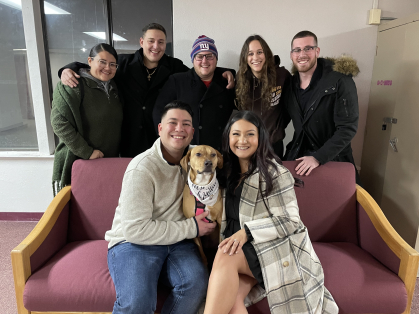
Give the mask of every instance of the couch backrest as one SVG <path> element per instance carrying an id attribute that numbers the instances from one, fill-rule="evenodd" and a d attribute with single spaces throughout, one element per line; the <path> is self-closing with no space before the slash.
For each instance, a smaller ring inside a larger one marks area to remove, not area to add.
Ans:
<path id="1" fill-rule="evenodd" d="M 95 240 L 104 239 L 105 232 L 111 228 L 121 189 L 123 176 L 131 158 L 103 158 L 94 160 L 78 160 L 74 162 L 72 170 L 72 182 L 71 186 L 72 194 L 69 220 L 68 241 L 91 240 Z"/>
<path id="2" fill-rule="evenodd" d="M 295 187 L 300 212 L 300 216 L 307 228 L 312 241 L 325 242 L 350 242 L 356 244 L 358 243 L 357 228 L 356 194 L 355 175 L 355 170 L 352 164 L 344 162 L 329 162 L 313 170 L 309 176 L 297 176 L 294 170 L 299 163 L 296 161 L 284 161 L 284 165 L 290 170 L 294 177 L 304 180 L 304 188 Z"/>
<path id="3" fill-rule="evenodd" d="M 283 164 L 292 172 L 295 177 L 301 178 L 304 182 L 304 188 L 295 187 L 301 218 L 307 227 L 312 241 L 329 242 L 348 242 L 357 243 L 355 172 L 353 165 L 349 163 L 330 162 L 317 168 L 308 176 L 297 176 L 294 170 L 298 162 L 290 161 Z M 95 160 L 78 160 L 73 164 L 72 177 L 72 191 L 68 235 L 69 241 L 89 240 L 103 239 L 105 232 L 111 228 L 114 215 L 120 194 L 123 176 L 127 166 L 131 158 L 103 158 Z"/>

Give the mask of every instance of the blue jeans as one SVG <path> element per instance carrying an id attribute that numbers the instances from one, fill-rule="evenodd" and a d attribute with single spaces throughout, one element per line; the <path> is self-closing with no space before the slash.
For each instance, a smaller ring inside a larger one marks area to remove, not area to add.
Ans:
<path id="1" fill-rule="evenodd" d="M 112 247 L 108 252 L 108 267 L 115 286 L 116 294 L 116 299 L 113 310 L 113 314 L 152 314 L 156 311 L 157 295 L 157 287 L 159 280 L 172 289 L 171 293 L 164 303 L 161 314 L 171 313 L 175 314 L 180 313 L 184 314 L 196 313 L 206 294 L 208 282 L 208 272 L 201 259 L 196 244 L 190 240 L 185 240 L 172 245 L 138 245 L 127 242 Z"/>

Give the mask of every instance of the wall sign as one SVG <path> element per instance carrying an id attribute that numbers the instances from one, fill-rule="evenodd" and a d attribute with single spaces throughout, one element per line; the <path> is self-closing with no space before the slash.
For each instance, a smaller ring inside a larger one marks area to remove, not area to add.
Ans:
<path id="1" fill-rule="evenodd" d="M 392 85 L 392 80 L 378 80 L 377 83 L 377 85 L 381 85 L 390 86 Z"/>

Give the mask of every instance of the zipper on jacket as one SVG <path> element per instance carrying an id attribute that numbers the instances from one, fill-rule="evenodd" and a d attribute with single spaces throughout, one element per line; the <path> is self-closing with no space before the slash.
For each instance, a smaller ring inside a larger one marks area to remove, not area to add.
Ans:
<path id="1" fill-rule="evenodd" d="M 318 100 L 322 98 L 323 96 L 320 95 L 320 98 L 317 98 L 310 106 L 307 110 L 305 113 L 304 111 L 304 118 L 306 114 L 307 113 L 310 111 L 308 110 L 311 110 L 313 106 L 317 101 Z M 335 88 L 334 87 L 331 87 L 327 88 L 325 92 L 328 92 L 329 89 L 335 90 Z M 346 109 L 346 99 L 343 99 L 345 107 L 345 111 Z"/>
<path id="2" fill-rule="evenodd" d="M 109 92 L 107 92 L 103 89 L 98 86 L 94 87 L 92 87 L 98 89 L 106 94 L 108 99 L 108 103 L 110 104 L 110 91 L 111 91 L 109 88 Z"/>
<path id="3" fill-rule="evenodd" d="M 308 113 L 311 108 L 312 110 L 312 108 L 316 102 L 318 100 L 316 99 L 309 107 L 305 113 L 304 114 L 304 119 L 307 113 Z"/>
<path id="4" fill-rule="evenodd" d="M 347 106 L 347 100 L 345 99 L 343 99 L 343 103 L 345 111 L 347 117 L 349 117 Z"/>
<path id="5" fill-rule="evenodd" d="M 256 79 L 254 75 L 253 77 L 253 89 L 252 106 L 252 111 L 254 111 L 254 107 L 255 97 L 254 93 L 257 86 L 256 85 Z M 261 99 L 261 117 L 263 114 L 262 110 L 263 108 L 263 102 Z M 259 83 L 262 84 L 262 82 Z M 261 96 L 262 99 L 262 94 Z M 262 93 L 262 91 L 260 92 Z M 262 86 L 261 87 L 262 89 Z"/>

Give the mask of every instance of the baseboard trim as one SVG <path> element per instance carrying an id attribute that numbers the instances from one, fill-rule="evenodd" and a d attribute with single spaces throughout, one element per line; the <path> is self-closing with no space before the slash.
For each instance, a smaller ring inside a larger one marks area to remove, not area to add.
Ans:
<path id="1" fill-rule="evenodd" d="M 34 212 L 0 212 L 0 220 L 3 221 L 39 221 L 43 214 L 44 213 Z"/>

